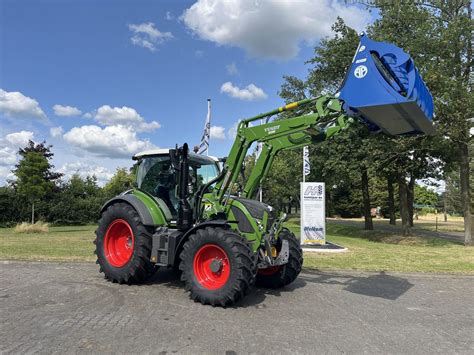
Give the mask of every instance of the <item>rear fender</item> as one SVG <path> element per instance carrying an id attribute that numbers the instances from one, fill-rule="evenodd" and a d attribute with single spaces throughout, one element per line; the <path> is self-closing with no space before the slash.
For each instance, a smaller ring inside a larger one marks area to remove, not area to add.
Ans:
<path id="1" fill-rule="evenodd" d="M 127 192 L 127 193 L 117 196 L 111 199 L 104 204 L 101 209 L 100 213 L 102 214 L 107 208 L 113 204 L 122 202 L 131 205 L 137 212 L 143 224 L 147 226 L 162 226 L 166 225 L 166 220 L 163 214 L 155 202 L 150 199 L 146 201 L 142 196 Z"/>

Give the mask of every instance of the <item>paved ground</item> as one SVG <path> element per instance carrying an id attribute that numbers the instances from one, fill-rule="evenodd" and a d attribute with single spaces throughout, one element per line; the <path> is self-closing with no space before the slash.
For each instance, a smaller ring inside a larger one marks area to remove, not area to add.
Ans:
<path id="1" fill-rule="evenodd" d="M 0 353 L 58 353 L 89 352 L 158 353 L 162 354 L 185 353 L 211 353 L 224 354 L 261 353 L 474 353 L 474 277 L 369 274 L 350 272 L 304 272 L 298 280 L 284 290 L 278 291 L 257 290 L 236 307 L 224 309 L 201 305 L 190 301 L 173 272 L 161 271 L 145 286 L 122 286 L 106 282 L 98 273 L 95 264 L 73 264 L 5 262 L 0 264 Z"/>

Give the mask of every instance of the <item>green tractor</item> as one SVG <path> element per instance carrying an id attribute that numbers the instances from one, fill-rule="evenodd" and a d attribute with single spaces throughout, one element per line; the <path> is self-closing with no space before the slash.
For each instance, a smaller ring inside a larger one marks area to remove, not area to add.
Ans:
<path id="1" fill-rule="evenodd" d="M 291 231 L 284 227 L 285 215 L 279 214 L 270 206 L 255 199 L 258 187 L 268 172 L 276 155 L 282 150 L 299 148 L 326 140 L 344 130 L 354 118 L 366 123 L 369 129 L 395 135 L 432 132 L 433 101 L 410 57 L 394 45 L 371 41 L 363 34 L 355 57 L 340 93 L 296 102 L 240 122 L 232 148 L 227 158 L 219 161 L 211 157 L 190 153 L 187 144 L 175 149 L 158 149 L 137 154 L 133 158 L 138 162 L 135 189 L 126 191 L 109 201 L 103 206 L 95 240 L 97 259 L 100 269 L 109 281 L 129 284 L 142 282 L 159 267 L 179 269 L 186 289 L 195 301 L 216 306 L 231 305 L 246 295 L 255 284 L 271 288 L 281 288 L 294 281 L 302 270 L 303 256 L 299 241 Z M 248 151 L 253 143 L 260 143 L 262 148 L 251 172 L 237 194 L 232 194 Z M 301 107 L 306 114 L 286 115 L 270 122 L 271 117 L 286 111 L 298 112 Z"/>

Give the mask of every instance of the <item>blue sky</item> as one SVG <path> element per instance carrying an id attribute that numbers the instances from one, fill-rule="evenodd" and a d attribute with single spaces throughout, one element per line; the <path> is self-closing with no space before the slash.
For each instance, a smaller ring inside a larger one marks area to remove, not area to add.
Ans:
<path id="1" fill-rule="evenodd" d="M 217 0 L 183 1 L 156 1 L 0 0 L 0 183 L 11 177 L 10 171 L 17 159 L 15 151 L 29 139 L 40 141 L 44 140 L 53 145 L 54 165 L 68 176 L 73 173 L 95 174 L 103 184 L 118 167 L 131 165 L 131 156 L 139 151 L 155 147 L 170 147 L 187 142 L 192 146 L 199 143 L 207 110 L 207 97 L 212 99 L 212 132 L 210 149 L 211 155 L 226 155 L 232 142 L 231 129 L 238 120 L 280 106 L 282 102 L 277 93 L 284 75 L 305 76 L 308 69 L 303 63 L 312 56 L 313 47 L 322 37 L 331 35 L 330 27 L 338 14 L 359 31 L 373 19 L 363 8 L 329 0 L 271 1 Z"/>

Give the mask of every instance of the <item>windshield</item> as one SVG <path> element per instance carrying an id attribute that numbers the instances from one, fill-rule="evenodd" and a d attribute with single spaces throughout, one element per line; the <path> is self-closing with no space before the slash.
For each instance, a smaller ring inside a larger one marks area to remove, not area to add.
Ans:
<path id="1" fill-rule="evenodd" d="M 158 156 L 152 156 L 141 158 L 137 173 L 137 185 L 139 189 L 153 196 L 162 200 L 167 206 L 173 216 L 176 216 L 178 207 L 177 184 L 177 175 L 170 161 L 169 155 L 162 155 Z M 192 154 L 189 158 L 189 181 L 190 197 L 192 198 L 194 194 L 200 187 L 216 177 L 219 173 L 219 169 L 217 163 L 208 158 Z"/>

